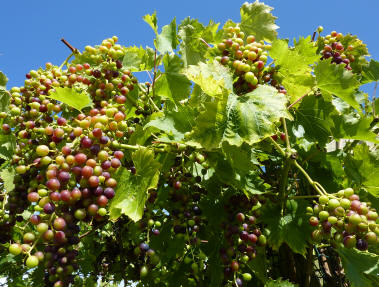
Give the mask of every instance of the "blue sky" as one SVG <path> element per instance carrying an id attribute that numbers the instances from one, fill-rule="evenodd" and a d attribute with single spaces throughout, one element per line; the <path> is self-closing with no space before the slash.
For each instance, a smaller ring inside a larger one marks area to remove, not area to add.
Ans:
<path id="1" fill-rule="evenodd" d="M 99 44 L 103 39 L 115 35 L 119 37 L 120 43 L 127 46 L 132 45 L 146 45 L 153 46 L 153 33 L 151 29 L 142 19 L 143 15 L 157 11 L 159 27 L 168 24 L 175 15 L 178 23 L 187 16 L 199 19 L 202 23 L 207 23 L 211 19 L 217 22 L 223 23 L 228 19 L 239 21 L 239 8 L 244 1 L 231 0 L 225 1 L 221 0 L 161 1 L 142 0 L 138 1 L 116 0 L 81 0 L 48 1 L 44 0 L 31 1 L 11 0 L 3 0 L 0 7 L 2 11 L 0 19 L 1 34 L 0 47 L 0 68 L 9 78 L 8 88 L 15 85 L 22 85 L 25 73 L 32 69 L 36 69 L 49 61 L 59 66 L 71 52 L 60 41 L 61 36 L 65 38 L 75 47 L 81 50 L 87 45 Z M 379 60 L 379 39 L 378 34 L 379 22 L 377 14 L 379 7 L 379 1 L 369 0 L 351 1 L 332 1 L 320 0 L 316 1 L 296 0 L 267 0 L 261 1 L 275 8 L 273 14 L 278 17 L 277 24 L 281 27 L 278 31 L 280 37 L 292 39 L 299 36 L 311 34 L 317 26 L 321 25 L 325 28 L 324 32 L 335 30 L 339 32 L 355 34 L 366 43 L 373 58 Z"/>

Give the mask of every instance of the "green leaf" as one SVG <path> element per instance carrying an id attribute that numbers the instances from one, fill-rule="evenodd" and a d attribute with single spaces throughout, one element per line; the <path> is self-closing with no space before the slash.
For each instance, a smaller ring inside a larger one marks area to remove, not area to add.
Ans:
<path id="1" fill-rule="evenodd" d="M 379 257 L 378 255 L 367 252 L 360 251 L 355 249 L 339 248 L 337 251 L 341 258 L 345 273 L 348 278 L 350 282 L 352 287 L 359 287 L 363 286 L 372 287 L 379 286 Z"/>
<path id="2" fill-rule="evenodd" d="M 233 89 L 233 81 L 232 76 L 228 68 L 225 67 L 216 61 L 211 62 L 206 63 L 200 62 L 196 65 L 191 65 L 184 69 L 183 72 L 187 77 L 187 78 L 195 83 L 200 86 L 203 91 L 210 96 L 216 97 L 222 95 L 226 91 L 231 92 Z"/>
<path id="3" fill-rule="evenodd" d="M 54 92 L 49 93 L 48 97 L 54 99 L 63 103 L 69 106 L 78 110 L 78 111 L 82 111 L 83 108 L 92 106 L 93 104 L 91 99 L 89 95 L 84 91 L 78 91 L 72 88 L 64 87 L 66 88 L 56 87 Z"/>
<path id="4" fill-rule="evenodd" d="M 8 79 L 5 74 L 0 71 L 0 88 L 3 87 L 4 87 L 5 90 L 5 87 L 8 81 Z"/>
<path id="5" fill-rule="evenodd" d="M 154 13 L 150 15 L 148 14 L 144 16 L 143 15 L 143 20 L 154 30 L 155 34 L 158 34 L 158 27 L 157 22 L 156 11 L 154 11 Z"/>
<path id="6" fill-rule="evenodd" d="M 241 22 L 240 26 L 242 31 L 244 32 L 246 36 L 250 35 L 254 35 L 257 41 L 264 40 L 268 42 L 274 41 L 277 37 L 277 31 L 275 31 L 279 28 L 275 23 L 276 17 L 271 14 L 273 8 L 262 3 L 257 0 L 253 3 L 245 2 L 242 6 L 240 10 L 241 18 Z"/>
<path id="7" fill-rule="evenodd" d="M 188 143 L 197 146 L 202 147 L 208 150 L 219 148 L 222 141 L 224 132 L 226 127 L 227 119 L 226 109 L 227 105 L 228 96 L 224 93 L 223 98 L 215 98 L 215 100 L 211 102 L 204 102 L 204 111 L 200 113 L 196 121 L 197 125 L 193 128 L 193 133 Z"/>
<path id="8" fill-rule="evenodd" d="M 375 150 L 371 151 L 366 143 L 362 143 L 354 147 L 353 153 L 348 155 L 345 160 L 345 171 L 350 180 L 354 182 L 359 185 L 363 185 L 373 196 L 379 197 L 379 176 L 378 178 L 379 170 L 379 151 Z"/>
<path id="9" fill-rule="evenodd" d="M 280 278 L 276 280 L 272 279 L 270 279 L 265 283 L 264 287 L 293 287 L 298 286 L 297 284 L 295 285 L 287 280 L 284 281 Z"/>
<path id="10" fill-rule="evenodd" d="M 183 66 L 183 61 L 176 55 L 172 54 L 170 55 L 166 54 L 163 58 L 164 72 L 159 79 L 155 82 L 155 94 L 160 97 L 172 100 L 176 104 L 180 101 L 189 97 L 190 93 L 190 88 L 191 84 L 189 80 L 181 73 Z"/>
<path id="11" fill-rule="evenodd" d="M 168 25 L 163 26 L 161 34 L 157 35 L 156 42 L 156 47 L 159 52 L 163 54 L 168 53 L 172 53 L 176 48 L 179 43 L 177 35 L 176 19 L 174 18 L 172 22 Z"/>
<path id="12" fill-rule="evenodd" d="M 227 110 L 227 120 L 226 127 L 224 132 L 223 139 L 227 141 L 232 145 L 240 146 L 244 142 L 251 144 L 258 142 L 266 137 L 270 136 L 276 132 L 276 127 L 275 123 L 279 121 L 281 117 L 289 119 L 293 119 L 291 115 L 288 111 L 286 107 L 287 100 L 285 96 L 272 87 L 264 85 L 259 85 L 257 89 L 247 94 L 241 96 L 237 96 L 233 94 L 229 95 Z"/>
<path id="13" fill-rule="evenodd" d="M 215 173 L 215 177 L 221 182 L 233 186 L 237 190 L 243 191 L 246 196 L 265 193 L 266 189 L 263 181 L 260 177 L 257 168 L 251 163 L 245 168 L 241 168 L 238 163 L 231 158 L 232 155 L 238 154 L 238 148 L 234 146 L 230 146 L 230 149 L 235 149 L 235 151 L 230 154 L 223 155 L 219 153 L 213 152 L 208 154 L 208 159 L 212 167 L 214 167 Z M 244 150 L 249 149 L 248 145 L 245 145 Z M 237 157 L 242 158 L 242 154 Z"/>
<path id="14" fill-rule="evenodd" d="M 375 143 L 379 143 L 379 138 L 371 129 L 371 124 L 373 119 L 369 117 L 361 116 L 358 114 L 353 112 L 348 114 L 336 115 L 332 116 L 334 123 L 334 127 L 332 127 L 332 132 L 335 139 L 353 139 L 358 140 L 369 141 Z"/>
<path id="15" fill-rule="evenodd" d="M 330 59 L 328 60 L 324 60 L 319 62 L 314 71 L 316 78 L 317 86 L 321 91 L 324 96 L 329 96 L 334 95 L 340 98 L 346 102 L 358 111 L 360 111 L 360 107 L 354 96 L 357 88 L 358 90 L 359 84 L 357 76 L 350 71 L 346 70 L 343 65 L 332 64 Z"/>
<path id="16" fill-rule="evenodd" d="M 4 184 L 4 189 L 8 192 L 12 191 L 15 187 L 14 180 L 16 173 L 14 169 L 10 167 L 10 168 L 5 169 L 1 170 L 0 174 L 0 178 L 3 180 Z"/>
<path id="17" fill-rule="evenodd" d="M 117 220 L 122 214 L 129 216 L 133 221 L 137 221 L 142 218 L 143 212 L 149 189 L 156 188 L 159 178 L 159 174 L 160 164 L 155 160 L 153 151 L 146 148 L 140 148 L 132 154 L 132 159 L 137 172 L 134 175 L 125 168 L 123 167 L 119 168 L 115 174 L 115 178 L 118 182 L 115 196 L 112 200 L 110 206 L 110 220 Z"/>
<path id="18" fill-rule="evenodd" d="M 372 119 L 363 115 L 359 115 L 354 111 L 347 109 L 339 112 L 333 104 L 322 97 L 313 95 L 307 95 L 301 102 L 299 107 L 296 111 L 296 118 L 294 124 L 297 130 L 301 125 L 305 132 L 301 135 L 309 142 L 316 142 L 323 146 L 330 141 L 332 136 L 335 140 L 341 139 L 352 139 L 376 142 L 378 141 L 375 134 L 371 130 L 370 126 Z"/>
<path id="19" fill-rule="evenodd" d="M 179 51 L 186 67 L 189 65 L 195 65 L 201 61 L 205 62 L 205 56 L 209 48 L 202 40 L 210 44 L 214 43 L 218 40 L 217 35 L 218 35 L 217 31 L 219 24 L 211 21 L 205 28 L 203 24 L 199 23 L 197 19 L 192 19 L 188 17 L 182 21 L 178 28 L 178 35 L 181 40 Z"/>
<path id="20" fill-rule="evenodd" d="M 225 93 L 222 98 L 218 98 L 212 101 L 204 103 L 204 111 L 200 113 L 196 121 L 197 125 L 194 127 L 194 131 L 190 139 L 189 144 L 202 147 L 208 150 L 219 148 L 222 142 L 226 141 L 231 145 L 240 146 L 244 143 L 253 144 L 277 132 L 275 123 L 282 117 L 292 119 L 286 107 L 286 97 L 278 92 L 275 88 L 263 85 L 259 85 L 253 92 L 240 96 L 230 94 L 228 97 Z"/>
<path id="21" fill-rule="evenodd" d="M 368 65 L 363 67 L 363 78 L 361 81 L 362 84 L 368 83 L 376 81 L 379 81 L 379 62 L 372 59 L 371 60 Z"/>
<path id="22" fill-rule="evenodd" d="M 9 92 L 1 87 L 0 88 L 0 112 L 4 112 L 8 111 L 9 104 L 10 102 L 10 96 Z"/>
<path id="23" fill-rule="evenodd" d="M 266 224 L 270 232 L 268 239 L 268 243 L 274 250 L 278 250 L 282 243 L 287 243 L 290 248 L 295 252 L 305 256 L 308 243 L 312 229 L 308 221 L 308 217 L 306 214 L 306 209 L 309 204 L 304 200 L 288 200 L 286 206 L 286 212 L 284 216 L 281 215 L 281 208 L 280 204 L 265 204 L 262 208 L 262 214 L 260 218 L 261 221 Z"/>
<path id="24" fill-rule="evenodd" d="M 14 134 L 4 135 L 5 134 L 0 134 L 0 158 L 5 159 L 3 160 L 8 160 L 12 159 L 13 154 L 16 147 L 16 138 Z"/>
<path id="25" fill-rule="evenodd" d="M 310 65 L 316 62 L 320 58 L 316 53 L 317 47 L 314 46 L 309 35 L 309 38 L 300 38 L 298 42 L 295 41 L 295 45 L 294 48 L 289 48 L 286 40 L 279 39 L 274 42 L 270 51 L 270 55 L 274 60 L 276 65 L 279 67 L 278 74 L 282 79 L 282 83 L 291 99 L 291 102 L 293 102 L 311 90 L 315 84 L 314 78 L 311 74 L 311 69 Z"/>
<path id="26" fill-rule="evenodd" d="M 133 72 L 148 71 L 153 69 L 154 67 L 154 53 L 155 53 L 153 49 L 149 47 L 147 47 L 144 49 L 141 47 L 132 46 L 134 47 L 127 47 L 125 50 L 125 54 L 123 60 L 123 67 L 127 69 L 129 69 Z"/>
<path id="27" fill-rule="evenodd" d="M 164 113 L 160 113 L 160 116 L 146 124 L 144 128 L 150 127 L 154 127 L 159 129 L 166 134 L 158 140 L 165 142 L 178 142 L 183 140 L 185 132 L 190 132 L 195 124 L 195 119 L 194 111 L 188 106 L 178 106 L 178 109 L 173 111 L 165 111 Z"/>

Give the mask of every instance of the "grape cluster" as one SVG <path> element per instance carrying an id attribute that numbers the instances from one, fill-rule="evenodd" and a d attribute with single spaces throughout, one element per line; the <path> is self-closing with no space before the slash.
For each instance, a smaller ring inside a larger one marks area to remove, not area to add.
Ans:
<path id="1" fill-rule="evenodd" d="M 2 128 L 4 134 L 14 133 L 17 137 L 17 145 L 12 163 L 17 174 L 14 182 L 16 187 L 9 195 L 7 205 L 9 213 L 2 217 L 12 224 L 26 208 L 33 213 L 25 227 L 22 243 L 12 243 L 8 250 L 15 255 L 23 253 L 27 255 L 26 264 L 31 269 L 43 261 L 48 271 L 48 280 L 56 286 L 64 286 L 71 282 L 77 252 L 74 247 L 79 243 L 80 222 L 94 224 L 106 220 L 108 202 L 114 197 L 117 184 L 114 174 L 122 165 L 124 154 L 119 148 L 117 139 L 122 138 L 126 141 L 139 121 L 138 117 L 126 118 L 127 98 L 136 87 L 137 81 L 129 70 L 123 68 L 120 59 L 124 54 L 124 48 L 116 44 L 117 37 L 106 39 L 99 47 L 90 47 L 64 70 L 49 63 L 46 64 L 46 69 L 33 70 L 27 74 L 24 87 L 11 89 L 9 114 L 3 115 L 4 121 Z M 64 104 L 49 97 L 59 87 L 67 87 L 77 90 L 84 90 L 90 95 L 93 102 L 92 108 L 86 108 L 84 113 L 78 113 Z M 138 90 L 135 102 L 136 111 L 144 109 L 142 101 L 138 100 Z M 79 63 L 81 59 L 87 59 L 96 64 Z"/>
<path id="2" fill-rule="evenodd" d="M 243 281 L 249 281 L 252 279 L 252 275 L 247 272 L 243 272 L 245 263 L 247 264 L 256 257 L 257 251 L 257 246 L 266 246 L 266 237 L 262 233 L 257 223 L 256 214 L 250 210 L 257 203 L 258 199 L 254 197 L 250 202 L 241 196 L 233 196 L 225 207 L 230 217 L 228 222 L 224 222 L 222 226 L 225 231 L 225 246 L 220 251 L 221 259 L 224 265 L 224 280 L 231 280 L 233 273 L 242 276 L 240 277 L 236 277 L 236 282 L 237 286 L 242 286 Z M 236 208 L 238 210 L 244 210 L 244 212 L 235 212 Z"/>
<path id="3" fill-rule="evenodd" d="M 332 31 L 330 34 L 324 37 L 320 38 L 322 49 L 321 51 L 322 57 L 321 59 L 327 59 L 331 58 L 333 63 L 345 65 L 345 69 L 352 70 L 351 63 L 355 61 L 354 50 L 355 46 L 359 46 L 363 45 L 360 40 L 356 39 L 354 42 L 350 43 L 344 45 L 344 35 L 341 33 L 337 33 L 336 31 Z"/>
<path id="4" fill-rule="evenodd" d="M 234 83 L 234 88 L 238 94 L 245 92 L 254 90 L 259 83 L 266 83 L 271 81 L 273 69 L 268 72 L 264 70 L 267 61 L 268 51 L 271 46 L 266 44 L 262 41 L 258 42 L 255 41 L 255 37 L 252 35 L 247 36 L 245 41 L 245 35 L 238 26 L 234 27 L 230 27 L 226 28 L 227 32 L 227 37 L 215 47 L 216 55 L 215 59 L 223 65 L 228 67 L 232 70 L 236 80 Z"/>
<path id="5" fill-rule="evenodd" d="M 320 196 L 317 204 L 313 208 L 309 208 L 309 211 L 312 215 L 309 220 L 309 224 L 317 228 L 312 233 L 312 239 L 317 243 L 323 241 L 329 241 L 335 245 L 342 244 L 348 248 L 355 247 L 360 250 L 367 250 L 369 245 L 374 245 L 378 243 L 379 227 L 376 222 L 378 218 L 378 213 L 374 208 L 370 207 L 370 203 L 361 202 L 358 196 L 351 187 L 334 194 Z"/>

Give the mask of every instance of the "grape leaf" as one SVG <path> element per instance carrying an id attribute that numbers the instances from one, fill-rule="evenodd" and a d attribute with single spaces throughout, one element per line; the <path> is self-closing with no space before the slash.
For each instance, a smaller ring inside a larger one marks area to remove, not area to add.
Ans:
<path id="1" fill-rule="evenodd" d="M 300 38 L 299 41 L 294 43 L 294 48 L 289 48 L 286 40 L 277 40 L 274 42 L 270 51 L 270 56 L 274 59 L 275 63 L 278 67 L 278 74 L 282 79 L 282 84 L 286 89 L 292 101 L 293 102 L 311 90 L 315 84 L 314 78 L 311 74 L 311 69 L 310 65 L 316 62 L 320 58 L 316 53 L 316 48 L 311 41 L 310 35 L 308 38 Z"/>
<path id="2" fill-rule="evenodd" d="M 192 145 L 202 147 L 208 150 L 216 149 L 219 148 L 222 141 L 224 132 L 226 127 L 227 118 L 226 111 L 228 96 L 224 93 L 223 98 L 217 98 L 213 101 L 204 103 L 204 111 L 200 113 L 196 120 L 196 124 L 197 123 L 193 129 L 193 133 L 191 137 L 187 143 Z"/>
<path id="3" fill-rule="evenodd" d="M 379 197 L 379 176 L 378 178 L 379 170 L 379 151 L 375 150 L 371 151 L 366 143 L 362 143 L 354 147 L 353 154 L 348 154 L 345 160 L 344 169 L 349 179 L 353 181 L 357 184 L 362 185 L 374 196 Z"/>
<path id="4" fill-rule="evenodd" d="M 332 64 L 330 59 L 328 60 L 324 60 L 319 62 L 315 68 L 314 73 L 316 77 L 317 86 L 325 96 L 329 96 L 334 95 L 340 98 L 346 102 L 358 111 L 360 111 L 360 107 L 354 96 L 356 90 L 360 86 L 356 76 L 352 72 L 345 69 L 343 65 Z"/>
<path id="5" fill-rule="evenodd" d="M 154 51 L 151 47 L 147 47 L 144 49 L 141 47 L 132 46 L 134 47 L 129 47 L 125 49 L 125 54 L 123 60 L 123 67 L 127 69 L 129 69 L 133 72 L 148 71 L 153 69 L 154 67 Z M 159 59 L 157 57 L 157 63 L 159 63 Z"/>
<path id="6" fill-rule="evenodd" d="M 14 190 L 15 186 L 14 182 L 14 178 L 16 174 L 15 170 L 12 168 L 9 168 L 1 170 L 0 174 L 0 178 L 3 180 L 4 184 L 4 189 L 8 192 Z"/>
<path id="7" fill-rule="evenodd" d="M 264 287 L 295 287 L 299 285 L 297 284 L 295 285 L 287 280 L 284 281 L 280 278 L 276 280 L 272 279 L 270 279 L 265 283 Z"/>
<path id="8" fill-rule="evenodd" d="M 10 96 L 9 92 L 1 87 L 0 88 L 0 112 L 6 112 L 8 109 L 9 104 L 10 100 Z"/>
<path id="9" fill-rule="evenodd" d="M 177 36 L 177 34 L 176 19 L 174 18 L 172 22 L 168 25 L 163 26 L 161 34 L 157 35 L 156 42 L 156 47 L 159 52 L 163 54 L 168 53 L 172 53 L 176 48 L 179 43 Z"/>
<path id="10" fill-rule="evenodd" d="M 10 95 L 8 91 L 7 91 L 5 87 L 8 80 L 6 76 L 0 70 L 0 112 L 4 112 L 8 110 Z"/>
<path id="11" fill-rule="evenodd" d="M 154 30 L 155 34 L 158 34 L 158 27 L 157 22 L 156 11 L 154 11 L 154 13 L 150 15 L 148 14 L 144 16 L 143 15 L 143 20 Z"/>
<path id="12" fill-rule="evenodd" d="M 83 108 L 92 106 L 93 104 L 91 99 L 89 95 L 84 91 L 80 91 L 80 92 L 72 88 L 65 87 L 65 88 L 58 87 L 54 89 L 56 90 L 48 94 L 47 97 L 54 99 L 63 103 L 81 112 Z"/>
<path id="13" fill-rule="evenodd" d="M 276 128 L 275 123 L 279 121 L 281 117 L 289 119 L 293 119 L 291 115 L 288 111 L 286 107 L 287 100 L 285 96 L 272 87 L 264 85 L 259 85 L 257 89 L 247 94 L 241 96 L 237 96 L 233 94 L 229 95 L 227 110 L 227 120 L 226 127 L 224 132 L 223 139 L 227 141 L 232 145 L 240 146 L 244 142 L 251 144 L 258 142 L 264 138 L 270 136 L 276 132 Z"/>
<path id="14" fill-rule="evenodd" d="M 163 98 L 167 98 L 172 100 L 176 104 L 181 100 L 188 98 L 190 93 L 190 89 L 191 83 L 181 72 L 183 66 L 183 62 L 178 56 L 173 54 L 171 55 L 166 54 L 163 58 L 164 72 L 159 79 L 155 82 L 155 94 Z"/>
<path id="15" fill-rule="evenodd" d="M 229 70 L 225 67 L 220 64 L 216 61 L 205 63 L 201 62 L 196 65 L 191 65 L 184 69 L 183 72 L 187 77 L 187 78 L 195 83 L 200 86 L 203 91 L 210 96 L 216 97 L 222 95 L 226 91 L 231 92 L 233 89 L 233 80 Z"/>
<path id="16" fill-rule="evenodd" d="M 205 61 L 205 56 L 209 48 L 202 40 L 209 44 L 215 43 L 219 40 L 217 31 L 219 24 L 212 21 L 210 21 L 208 25 L 204 27 L 204 24 L 199 23 L 197 19 L 192 19 L 188 17 L 182 21 L 178 28 L 178 35 L 181 40 L 179 51 L 183 59 L 185 66 L 192 65 L 196 65 L 200 61 Z"/>
<path id="17" fill-rule="evenodd" d="M 256 167 L 250 163 L 247 168 L 239 168 L 235 161 L 231 160 L 230 155 L 225 156 L 219 153 L 214 152 L 208 154 L 208 159 L 211 165 L 215 170 L 214 176 L 221 182 L 233 186 L 237 190 L 243 191 L 248 197 L 251 195 L 264 193 L 266 190 L 263 180 L 260 177 Z M 237 148 L 234 146 L 230 146 L 230 148 Z M 239 153 L 236 150 L 233 154 Z M 243 155 L 241 154 L 239 158 Z M 249 166 L 251 167 L 249 170 Z"/>
<path id="18" fill-rule="evenodd" d="M 368 252 L 363 252 L 355 249 L 339 248 L 338 247 L 337 251 L 341 258 L 345 273 L 352 285 L 352 287 L 369 286 L 375 287 L 379 285 L 379 256 Z"/>
<path id="19" fill-rule="evenodd" d="M 134 175 L 125 168 L 120 166 L 115 175 L 115 178 L 118 182 L 115 196 L 112 200 L 110 206 L 110 220 L 116 220 L 123 214 L 129 216 L 133 221 L 137 221 L 141 219 L 148 194 L 148 190 L 156 187 L 158 182 L 160 164 L 155 160 L 153 151 L 146 148 L 140 148 L 131 155 L 136 169 L 136 174 Z"/>
<path id="20" fill-rule="evenodd" d="M 240 10 L 241 18 L 241 22 L 240 26 L 242 31 L 244 32 L 246 36 L 250 35 L 254 35 L 257 41 L 264 40 L 268 42 L 274 41 L 277 37 L 277 31 L 275 31 L 279 28 L 275 23 L 276 17 L 271 14 L 273 8 L 262 3 L 257 0 L 253 3 L 245 2 L 242 6 Z"/>
<path id="21" fill-rule="evenodd" d="M 0 71 L 0 90 L 2 86 L 3 87 L 4 87 L 5 90 L 5 87 L 8 81 L 8 79 L 5 74 Z"/>
<path id="22" fill-rule="evenodd" d="M 371 60 L 368 65 L 363 67 L 363 77 L 361 81 L 362 84 L 368 83 L 376 81 L 379 81 L 379 62 L 372 59 Z"/>
<path id="23" fill-rule="evenodd" d="M 159 138 L 160 141 L 165 142 L 178 142 L 184 140 L 184 134 L 191 131 L 194 124 L 195 126 L 194 117 L 195 119 L 194 111 L 190 107 L 186 106 L 178 106 L 178 109 L 173 111 L 167 110 L 163 113 L 160 113 L 160 116 L 157 118 L 152 120 L 145 125 L 145 128 L 150 127 L 154 127 L 159 129 L 165 132 L 164 136 Z"/>
<path id="24" fill-rule="evenodd" d="M 16 139 L 15 135 L 11 133 L 11 134 L 6 135 L 4 134 L 0 134 L 0 158 L 4 159 L 5 160 L 9 160 L 12 158 L 14 151 L 16 147 Z"/>
<path id="25" fill-rule="evenodd" d="M 306 140 L 310 142 L 316 142 L 324 146 L 332 137 L 337 140 L 340 139 L 352 139 L 375 142 L 378 142 L 376 134 L 372 131 L 370 127 L 372 120 L 369 116 L 357 114 L 355 111 L 349 110 L 338 111 L 334 105 L 330 102 L 321 97 L 313 95 L 309 95 L 303 99 L 299 107 L 296 111 L 296 118 L 294 124 L 297 127 L 302 126 L 305 132 L 303 135 Z"/>
<path id="26" fill-rule="evenodd" d="M 241 146 L 245 142 L 249 144 L 255 143 L 275 133 L 276 129 L 275 123 L 282 117 L 292 119 L 292 117 L 287 110 L 286 105 L 286 97 L 278 92 L 275 88 L 269 86 L 261 85 L 252 92 L 241 96 L 230 94 L 228 97 L 225 93 L 223 97 L 216 100 L 204 103 L 205 110 L 197 117 L 197 124 L 194 128 L 193 136 L 192 134 L 189 144 L 202 147 L 208 150 L 219 148 L 222 142 L 226 141 L 231 145 Z"/>
<path id="27" fill-rule="evenodd" d="M 379 138 L 371 129 L 371 124 L 373 120 L 372 118 L 364 116 L 360 116 L 360 115 L 353 112 L 348 114 L 338 115 L 332 115 L 332 117 L 334 124 L 332 128 L 332 132 L 335 139 L 353 139 L 373 142 L 374 143 L 379 143 Z"/>
<path id="28" fill-rule="evenodd" d="M 262 214 L 260 218 L 261 221 L 266 224 L 270 232 L 267 240 L 274 250 L 278 250 L 282 243 L 287 243 L 290 248 L 295 252 L 305 256 L 308 243 L 312 229 L 308 222 L 308 217 L 306 214 L 306 209 L 308 205 L 308 202 L 304 200 L 288 200 L 286 204 L 286 212 L 284 216 L 281 215 L 281 208 L 280 204 L 266 203 L 262 208 Z"/>

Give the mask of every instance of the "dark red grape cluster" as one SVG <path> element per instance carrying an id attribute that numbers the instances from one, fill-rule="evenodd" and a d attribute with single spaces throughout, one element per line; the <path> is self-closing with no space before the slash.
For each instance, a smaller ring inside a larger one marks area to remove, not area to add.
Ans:
<path id="1" fill-rule="evenodd" d="M 320 196 L 317 204 L 313 208 L 309 208 L 309 211 L 312 215 L 309 220 L 309 224 L 317 228 L 312 232 L 312 240 L 317 243 L 324 242 L 331 243 L 334 245 L 342 244 L 348 248 L 355 247 L 360 250 L 367 250 L 368 246 L 378 244 L 379 228 L 377 222 L 378 218 L 378 214 L 376 210 L 370 206 L 370 203 L 360 201 L 358 196 L 351 187 L 334 194 Z"/>

